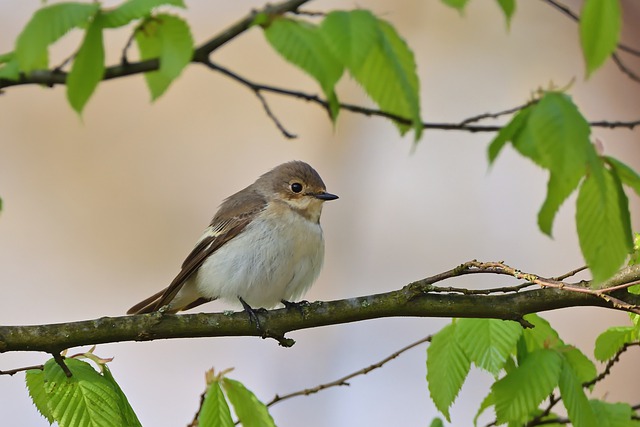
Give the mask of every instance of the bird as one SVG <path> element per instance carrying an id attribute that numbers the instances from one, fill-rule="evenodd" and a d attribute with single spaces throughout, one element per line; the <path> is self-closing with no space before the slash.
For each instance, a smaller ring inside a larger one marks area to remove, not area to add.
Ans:
<path id="1" fill-rule="evenodd" d="M 239 302 L 257 324 L 254 308 L 269 309 L 281 303 L 288 307 L 304 295 L 319 275 L 324 259 L 324 241 L 320 218 L 324 202 L 337 199 L 337 195 L 328 193 L 321 177 L 309 164 L 301 161 L 291 161 L 280 165 L 263 174 L 252 184 L 225 199 L 191 252 L 184 261 L 178 274 L 167 287 L 130 308 L 126 314 L 143 314 L 161 310 L 168 313 L 177 313 L 217 299 L 232 302 Z"/>

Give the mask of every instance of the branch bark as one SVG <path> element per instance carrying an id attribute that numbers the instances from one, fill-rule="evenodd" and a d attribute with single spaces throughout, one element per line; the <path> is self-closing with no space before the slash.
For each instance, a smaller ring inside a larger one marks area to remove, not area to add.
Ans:
<path id="1" fill-rule="evenodd" d="M 85 345 L 127 341 L 149 341 L 158 339 L 233 336 L 258 336 L 274 338 L 283 346 L 290 346 L 295 343 L 284 335 L 292 331 L 386 317 L 429 317 L 492 318 L 517 321 L 526 324 L 522 317 L 526 314 L 577 306 L 590 306 L 621 309 L 615 302 L 592 293 L 576 292 L 573 288 L 580 285 L 567 283 L 567 288 L 557 287 L 522 291 L 522 284 L 513 287 L 482 291 L 434 287 L 433 283 L 450 278 L 469 274 L 486 273 L 508 275 L 511 268 L 495 268 L 501 263 L 482 263 L 471 261 L 446 272 L 409 284 L 396 291 L 327 302 L 302 303 L 299 307 L 279 309 L 257 313 L 263 331 L 256 329 L 244 312 L 205 313 L 176 315 L 159 312 L 137 316 L 107 317 L 84 321 L 56 324 L 17 326 L 0 326 L 0 352 L 23 351 L 40 351 L 54 354 L 68 348 Z M 616 283 L 637 281 L 640 277 L 640 265 L 623 269 L 614 279 Z M 640 302 L 639 296 L 630 294 L 624 289 L 615 291 L 617 298 L 637 307 Z M 560 283 L 553 279 L 535 278 Z M 525 274 L 516 270 L 519 278 Z"/>

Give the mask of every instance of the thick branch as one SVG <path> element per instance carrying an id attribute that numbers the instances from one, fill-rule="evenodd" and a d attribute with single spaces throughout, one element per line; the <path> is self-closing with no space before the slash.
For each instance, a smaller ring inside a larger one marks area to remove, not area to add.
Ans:
<path id="1" fill-rule="evenodd" d="M 158 312 L 150 314 L 124 317 L 105 317 L 94 320 L 57 324 L 26 326 L 0 326 L 0 352 L 19 351 L 39 351 L 54 353 L 76 346 L 125 341 L 145 341 L 174 338 L 232 336 L 260 336 L 276 338 L 282 345 L 290 346 L 294 341 L 284 338 L 284 334 L 292 331 L 386 317 L 442 317 L 493 318 L 520 321 L 525 314 L 577 306 L 594 306 L 621 309 L 616 303 L 593 294 L 562 288 L 547 288 L 516 292 L 504 293 L 506 288 L 499 288 L 500 294 L 460 293 L 450 293 L 431 285 L 438 281 L 467 274 L 481 273 L 508 274 L 505 270 L 496 269 L 496 263 L 484 264 L 472 261 L 444 273 L 410 284 L 399 290 L 373 295 L 334 301 L 308 303 L 296 308 L 274 310 L 258 314 L 264 333 L 259 332 L 243 312 L 173 315 Z M 624 270 L 628 282 L 640 279 L 640 265 Z M 621 290 L 627 303 L 638 305 L 638 297 Z M 617 275 L 616 284 L 622 278 Z"/>

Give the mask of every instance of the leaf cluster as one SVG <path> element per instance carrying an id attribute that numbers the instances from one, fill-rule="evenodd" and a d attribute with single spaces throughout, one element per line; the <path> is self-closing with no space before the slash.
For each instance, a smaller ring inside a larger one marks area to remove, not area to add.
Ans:
<path id="1" fill-rule="evenodd" d="M 101 8 L 99 3 L 63 2 L 44 6 L 35 13 L 16 39 L 14 51 L 0 56 L 0 79 L 17 80 L 23 75 L 31 75 L 50 68 L 48 51 L 49 47 L 73 29 L 83 30 L 84 34 L 78 50 L 67 60 L 73 63 L 66 79 L 67 99 L 74 110 L 80 114 L 105 74 L 105 52 L 103 34 L 105 30 L 123 27 L 134 21 L 138 21 L 134 34 L 142 59 L 157 58 L 160 62 L 159 70 L 144 74 L 153 99 L 161 95 L 191 60 L 193 52 L 193 41 L 189 27 L 182 18 L 166 13 L 155 13 L 156 8 L 162 6 L 185 7 L 183 0 L 129 0 L 114 8 Z"/>
<path id="2" fill-rule="evenodd" d="M 427 380 L 432 399 L 446 419 L 451 420 L 449 411 L 469 373 L 472 364 L 494 376 L 495 380 L 488 395 L 483 399 L 474 421 L 487 409 L 494 408 L 497 425 L 561 425 L 560 416 L 551 410 L 558 401 L 563 402 L 571 424 L 577 427 L 595 427 L 605 425 L 638 427 L 632 407 L 625 403 L 611 403 L 586 397 L 598 378 L 594 363 L 578 349 L 564 342 L 546 320 L 534 314 L 524 317 L 535 327 L 524 329 L 515 322 L 490 319 L 456 319 L 434 336 L 427 352 Z M 602 334 L 596 347 L 596 359 L 609 360 L 624 343 L 637 342 L 638 337 L 627 335 L 623 339 L 610 330 Z M 614 425 L 602 420 L 616 420 Z M 546 409 L 542 408 L 544 401 L 548 402 Z M 554 394 L 558 389 L 559 397 Z"/>
<path id="3" fill-rule="evenodd" d="M 576 207 L 576 224 L 581 250 L 593 276 L 595 285 L 612 276 L 622 265 L 633 248 L 631 224 L 627 197 L 623 188 L 624 183 L 640 195 L 640 176 L 624 163 L 611 157 L 599 155 L 590 140 L 590 129 L 586 120 L 568 95 L 557 91 L 543 92 L 541 97 L 519 111 L 507 125 L 501 129 L 488 148 L 489 163 L 493 163 L 504 146 L 510 142 L 518 152 L 549 172 L 547 196 L 538 214 L 538 226 L 545 234 L 551 235 L 554 218 L 561 205 L 579 187 Z"/>
<path id="4" fill-rule="evenodd" d="M 88 363 L 75 357 L 57 361 L 53 358 L 46 362 L 42 370 L 33 369 L 26 372 L 26 382 L 28 390 L 34 404 L 43 417 L 51 423 L 56 422 L 61 427 L 110 426 L 126 426 L 135 427 L 141 425 L 126 397 L 112 375 L 106 363 L 99 363 L 100 373 Z M 67 376 L 65 369 L 70 372 L 71 376 Z M 65 370 L 59 365 L 64 362 Z"/>

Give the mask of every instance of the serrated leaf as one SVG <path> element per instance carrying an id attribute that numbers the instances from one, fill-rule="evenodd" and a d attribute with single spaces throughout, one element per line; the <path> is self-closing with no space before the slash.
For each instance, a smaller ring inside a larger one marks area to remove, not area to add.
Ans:
<path id="1" fill-rule="evenodd" d="M 145 77 L 152 96 L 153 101 L 164 93 L 169 86 L 179 75 L 187 64 L 191 61 L 193 53 L 193 41 L 189 27 L 182 19 L 172 15 L 162 14 L 150 18 L 137 29 L 135 36 L 142 60 L 158 58 L 160 63 L 159 70 L 145 73 Z"/>
<path id="2" fill-rule="evenodd" d="M 596 377 L 597 373 L 595 365 L 584 353 L 574 346 L 567 346 L 562 350 L 562 354 L 565 360 L 569 365 L 576 376 L 580 384 L 582 384 L 592 380 Z"/>
<path id="3" fill-rule="evenodd" d="M 445 327 L 433 336 L 431 343 L 427 349 L 427 376 L 428 386 L 432 400 L 440 412 L 450 421 L 449 409 L 457 396 L 469 372 L 471 362 L 455 338 L 456 323 L 451 323 Z"/>
<path id="4" fill-rule="evenodd" d="M 526 124 L 531 110 L 529 106 L 519 111 L 508 124 L 501 128 L 497 135 L 488 147 L 488 155 L 489 163 L 492 164 L 495 160 L 502 149 L 507 143 L 519 138 L 521 131 L 526 128 Z"/>
<path id="5" fill-rule="evenodd" d="M 228 404 L 225 398 L 221 387 L 219 381 L 214 381 L 209 386 L 198 418 L 199 426 L 204 427 L 231 427 L 234 425 Z"/>
<path id="6" fill-rule="evenodd" d="M 117 394 L 108 382 L 87 363 L 76 359 L 65 359 L 65 363 L 72 373 L 72 377 L 68 378 L 52 358 L 45 365 L 44 373 L 45 377 L 44 382 L 45 390 L 49 398 L 48 405 L 51 414 L 60 427 L 109 426 L 121 426 L 124 421 L 121 415 Z"/>
<path id="7" fill-rule="evenodd" d="M 264 31 L 265 36 L 273 48 L 278 52 L 288 61 L 298 66 L 316 80 L 320 85 L 329 103 L 330 117 L 335 121 L 339 112 L 338 100 L 334 88 L 343 73 L 344 68 L 331 51 L 327 45 L 325 39 L 317 26 L 307 22 L 280 17 L 274 19 Z"/>
<path id="8" fill-rule="evenodd" d="M 615 50 L 620 37 L 621 23 L 621 10 L 619 0 L 585 0 L 581 13 L 579 26 L 580 30 L 580 39 L 587 70 L 587 76 L 600 67 Z"/>
<path id="9" fill-rule="evenodd" d="M 37 369 L 27 370 L 25 377 L 26 385 L 30 396 L 39 413 L 51 424 L 55 421 L 48 406 L 48 397 L 44 387 L 44 371 Z"/>
<path id="10" fill-rule="evenodd" d="M 606 361 L 610 359 L 622 348 L 624 344 L 637 340 L 634 327 L 611 327 L 598 336 L 595 343 L 594 355 L 597 360 L 602 361 Z"/>
<path id="11" fill-rule="evenodd" d="M 469 359 L 482 369 L 486 370 L 496 376 L 502 369 L 508 357 L 515 349 L 516 344 L 522 333 L 522 328 L 517 322 L 494 319 L 461 319 L 457 321 L 455 332 L 455 338 Z"/>
<path id="12" fill-rule="evenodd" d="M 28 73 L 37 69 L 46 69 L 48 65 L 48 46 L 56 41 L 72 29 L 86 24 L 91 17 L 95 15 L 99 8 L 99 3 L 83 3 L 67 2 L 53 4 L 42 8 L 35 12 L 16 40 L 15 53 L 21 71 Z"/>
<path id="13" fill-rule="evenodd" d="M 509 27 L 511 22 L 511 20 L 515 12 L 516 6 L 515 0 L 497 0 L 498 3 L 505 16 L 507 23 L 507 27 Z"/>
<path id="14" fill-rule="evenodd" d="M 596 418 L 597 424 L 600 427 L 633 427 L 637 426 L 637 422 L 634 423 L 632 417 L 634 414 L 633 410 L 629 404 L 623 403 L 610 403 L 599 400 L 591 400 L 590 403 Z"/>
<path id="15" fill-rule="evenodd" d="M 434 418 L 430 424 L 430 427 L 444 427 L 444 423 L 443 422 L 440 418 L 436 417 L 437 418 Z"/>
<path id="16" fill-rule="evenodd" d="M 576 189 L 581 179 L 585 175 L 589 161 L 590 151 L 595 155 L 595 150 L 589 140 L 590 128 L 587 122 L 567 95 L 556 92 L 547 92 L 532 108 L 527 124 L 531 139 L 536 148 L 535 152 L 522 153 L 530 156 L 535 162 L 550 170 L 550 176 L 547 197 L 538 216 L 539 228 L 546 234 L 551 235 L 553 220 L 557 211 L 566 198 Z M 517 141 L 513 143 L 518 147 Z"/>
<path id="17" fill-rule="evenodd" d="M 184 0 L 128 0 L 114 8 L 105 10 L 103 14 L 105 28 L 116 28 L 126 25 L 134 20 L 148 17 L 155 8 L 165 5 L 185 8 Z"/>
<path id="18" fill-rule="evenodd" d="M 606 156 L 605 161 L 610 165 L 612 169 L 617 175 L 622 183 L 630 187 L 635 191 L 638 196 L 640 196 L 640 175 L 635 171 L 627 165 L 620 161 L 610 156 Z"/>
<path id="19" fill-rule="evenodd" d="M 344 65 L 353 77 L 382 110 L 405 118 L 411 121 L 411 125 L 394 122 L 402 135 L 413 127 L 416 141 L 422 136 L 422 121 L 420 115 L 419 82 L 416 72 L 416 65 L 413 53 L 403 39 L 399 36 L 394 27 L 387 22 L 376 17 L 371 12 L 364 10 L 347 11 L 335 11 L 328 14 L 322 23 L 320 29 L 333 53 Z"/>
<path id="20" fill-rule="evenodd" d="M 553 390 L 557 386 L 562 366 L 562 359 L 557 351 L 549 349 L 540 349 L 530 353 L 519 367 L 495 383 L 492 387 L 498 424 L 506 422 L 524 423 L 538 406 Z"/>
<path id="21" fill-rule="evenodd" d="M 273 419 L 269 413 L 267 408 L 251 391 L 244 387 L 244 385 L 238 381 L 227 378 L 222 378 L 222 385 L 226 393 L 228 399 L 231 403 L 238 418 L 243 427 L 276 427 Z"/>
<path id="22" fill-rule="evenodd" d="M 477 426 L 477 423 L 478 419 L 484 411 L 495 404 L 494 399 L 493 393 L 491 391 L 483 400 L 481 403 L 479 408 L 473 420 L 474 426 Z"/>
<path id="23" fill-rule="evenodd" d="M 87 28 L 83 41 L 76 55 L 70 72 L 67 78 L 67 97 L 73 109 L 79 114 L 81 114 L 87 102 L 104 76 L 105 64 L 104 66 L 105 54 L 103 42 L 102 23 L 100 12 L 94 18 Z"/>
<path id="24" fill-rule="evenodd" d="M 531 328 L 524 329 L 523 336 L 527 352 L 532 352 L 536 350 L 549 348 L 550 349 L 558 348 L 564 345 L 557 332 L 553 329 L 548 321 L 536 314 L 529 314 L 523 317 L 524 319 L 535 326 Z M 518 355 L 520 361 L 520 351 Z"/>
<path id="25" fill-rule="evenodd" d="M 576 223 L 580 245 L 584 258 L 592 273 L 595 284 L 599 283 L 613 275 L 621 266 L 633 247 L 628 201 L 619 181 L 610 171 L 604 169 L 604 188 L 600 187 L 591 175 L 584 180 L 580 188 L 577 201 Z"/>
<path id="26" fill-rule="evenodd" d="M 562 368 L 558 384 L 562 400 L 572 423 L 573 427 L 598 427 L 594 414 L 582 386 L 583 382 L 574 368 L 573 364 L 565 357 L 562 364 Z"/>
<path id="27" fill-rule="evenodd" d="M 141 427 L 141 424 L 138 418 L 130 404 L 126 396 L 116 381 L 107 365 L 105 363 L 102 367 L 102 375 L 111 386 L 118 396 L 118 401 L 121 413 L 125 421 L 127 427 Z"/>

